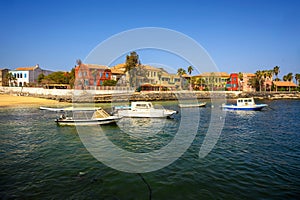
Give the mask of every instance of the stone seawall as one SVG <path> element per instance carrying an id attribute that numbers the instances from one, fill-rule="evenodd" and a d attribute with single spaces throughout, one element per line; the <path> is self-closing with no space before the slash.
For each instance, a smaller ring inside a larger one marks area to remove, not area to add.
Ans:
<path id="1" fill-rule="evenodd" d="M 167 100 L 190 99 L 201 99 L 220 98 L 233 99 L 241 97 L 252 97 L 262 99 L 300 99 L 300 92 L 253 92 L 225 91 L 216 91 L 212 92 L 204 91 L 163 91 L 159 92 L 155 91 L 149 92 L 135 92 L 131 90 L 81 90 L 59 89 L 30 88 L 12 87 L 0 87 L 0 92 L 10 94 L 25 96 L 31 96 L 67 102 L 93 102 L 100 103 L 104 102 L 133 101 L 162 101 Z"/>

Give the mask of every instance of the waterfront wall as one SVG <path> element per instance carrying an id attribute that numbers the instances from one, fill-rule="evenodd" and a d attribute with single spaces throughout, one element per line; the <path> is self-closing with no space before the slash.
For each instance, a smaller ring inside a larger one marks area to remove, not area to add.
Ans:
<path id="1" fill-rule="evenodd" d="M 229 91 L 216 91 L 212 92 L 206 91 L 161 91 L 133 92 L 135 91 L 128 88 L 118 88 L 107 90 L 83 90 L 61 89 L 46 89 L 42 88 L 20 87 L 0 87 L 0 92 L 15 95 L 30 96 L 34 96 L 42 98 L 52 99 L 60 101 L 73 102 L 108 102 L 115 101 L 113 102 L 122 101 L 160 101 L 169 100 L 192 99 L 201 99 L 220 98 L 233 99 L 241 97 L 252 97 L 262 99 L 300 99 L 300 92 L 251 92 Z"/>

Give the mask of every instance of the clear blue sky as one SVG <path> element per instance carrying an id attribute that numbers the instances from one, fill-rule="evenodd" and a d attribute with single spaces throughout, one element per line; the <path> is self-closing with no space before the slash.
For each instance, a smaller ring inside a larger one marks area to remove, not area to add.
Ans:
<path id="1" fill-rule="evenodd" d="M 76 59 L 84 59 L 92 49 L 96 47 L 99 43 L 113 35 L 130 29 L 142 27 L 161 27 L 175 30 L 190 36 L 205 48 L 217 65 L 220 71 L 233 72 L 254 72 L 259 69 L 271 69 L 276 65 L 280 66 L 280 77 L 289 72 L 300 73 L 300 1 L 296 0 L 225 0 L 221 1 L 213 0 L 202 1 L 184 0 L 179 1 L 157 0 L 89 0 L 85 1 L 71 0 L 0 0 L 0 23 L 1 27 L 0 36 L 0 68 L 7 67 L 11 69 L 18 67 L 39 64 L 43 69 L 58 70 L 70 70 L 75 64 Z M 157 62 L 146 56 L 140 55 L 141 62 Z M 172 65 L 177 68 L 181 67 L 187 68 L 179 62 Z"/>

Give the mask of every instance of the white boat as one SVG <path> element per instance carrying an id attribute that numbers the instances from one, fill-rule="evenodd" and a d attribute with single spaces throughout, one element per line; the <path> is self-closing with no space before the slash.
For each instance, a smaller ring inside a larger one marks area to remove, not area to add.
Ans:
<path id="1" fill-rule="evenodd" d="M 177 113 L 177 111 L 165 109 L 163 108 L 154 108 L 151 102 L 132 102 L 130 107 L 126 107 L 125 109 L 116 109 L 114 113 L 115 113 L 116 116 L 123 117 L 131 117 L 150 118 L 162 118 L 169 117 Z"/>
<path id="2" fill-rule="evenodd" d="M 117 116 L 112 116 L 107 113 L 107 112 L 100 108 L 95 111 L 94 112 L 91 118 L 78 118 L 77 120 L 77 117 L 75 118 L 67 116 L 66 116 L 63 114 L 58 118 L 54 121 L 58 124 L 61 125 L 99 125 L 104 124 L 115 123 L 121 118 Z"/>
<path id="3" fill-rule="evenodd" d="M 57 112 L 68 111 L 94 111 L 100 108 L 90 107 L 67 107 L 61 108 L 45 107 L 40 107 L 40 110 L 44 110 Z"/>
<path id="4" fill-rule="evenodd" d="M 202 103 L 190 104 L 185 104 L 181 103 L 183 104 L 179 104 L 177 105 L 181 108 L 185 108 L 198 107 L 205 107 L 206 106 L 206 102 L 200 102 Z"/>
<path id="5" fill-rule="evenodd" d="M 256 104 L 253 97 L 251 98 L 238 98 L 236 104 L 222 104 L 221 108 L 222 107 L 225 110 L 237 110 L 254 111 L 259 111 L 263 109 L 263 108 L 269 106 L 266 104 Z"/>

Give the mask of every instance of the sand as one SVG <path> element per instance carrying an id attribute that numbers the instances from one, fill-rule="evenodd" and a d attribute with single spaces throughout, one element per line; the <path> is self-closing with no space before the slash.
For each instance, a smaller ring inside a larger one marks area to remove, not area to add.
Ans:
<path id="1" fill-rule="evenodd" d="M 55 100 L 46 99 L 34 97 L 22 96 L 16 96 L 5 94 L 0 94 L 0 108 L 21 107 L 37 107 L 42 106 L 61 107 L 71 105 L 71 103 L 61 102 L 59 102 Z"/>

